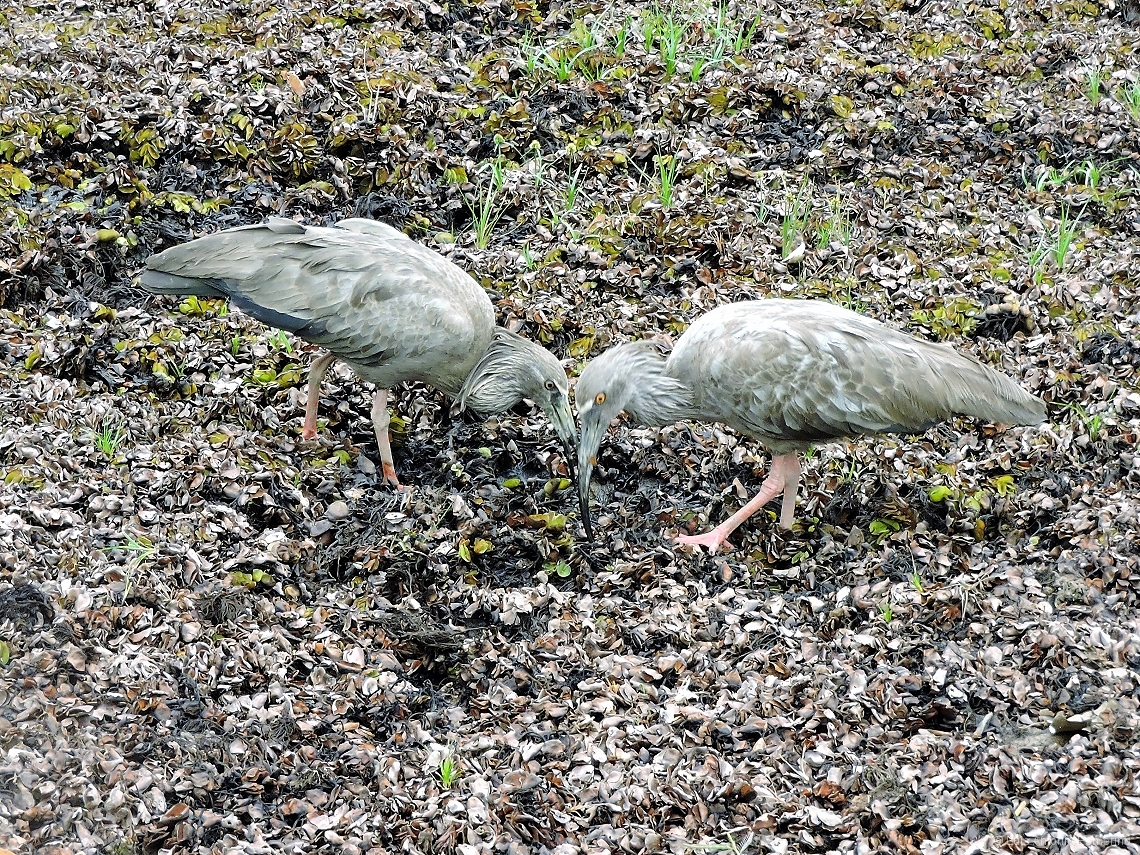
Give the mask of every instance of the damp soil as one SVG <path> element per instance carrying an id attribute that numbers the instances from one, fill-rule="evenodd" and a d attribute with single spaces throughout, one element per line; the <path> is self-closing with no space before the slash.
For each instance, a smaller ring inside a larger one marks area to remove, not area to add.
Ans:
<path id="1" fill-rule="evenodd" d="M 0 850 L 23 853 L 345 853 L 864 852 L 1132 852 L 1140 841 L 1137 740 L 1140 393 L 1136 248 L 1140 235 L 1140 31 L 1134 2 L 591 4 L 414 2 L 165 6 L 32 2 L 0 10 L 0 750 Z M 768 472 L 765 448 L 720 426 L 694 423 L 649 430 L 619 421 L 598 456 L 594 542 L 584 540 L 568 464 L 542 415 L 527 404 L 485 422 L 423 385 L 392 390 L 393 446 L 403 491 L 381 483 L 367 385 L 338 365 L 322 386 L 318 437 L 300 438 L 305 373 L 318 350 L 213 301 L 152 297 L 132 282 L 151 252 L 270 215 L 325 225 L 357 215 L 389 222 L 466 269 L 489 290 L 500 323 L 551 348 L 572 374 L 612 344 L 655 335 L 672 337 L 717 304 L 772 296 L 828 299 L 993 363 L 1048 403 L 1047 423 L 1028 429 L 950 422 L 917 437 L 861 438 L 812 450 L 792 532 L 778 530 L 774 503 L 733 533 L 731 550 L 713 556 L 677 547 L 674 537 L 712 526 L 747 502 Z"/>

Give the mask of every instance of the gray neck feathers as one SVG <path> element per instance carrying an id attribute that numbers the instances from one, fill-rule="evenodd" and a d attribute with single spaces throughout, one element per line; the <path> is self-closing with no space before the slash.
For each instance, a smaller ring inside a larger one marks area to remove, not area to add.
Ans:
<path id="1" fill-rule="evenodd" d="M 468 376 L 457 397 L 459 404 L 485 414 L 499 413 L 510 409 L 524 397 L 523 378 L 525 372 L 532 369 L 527 350 L 537 346 L 523 338 L 500 327 L 496 327 L 491 344 Z"/>
<path id="2" fill-rule="evenodd" d="M 670 425 L 697 415 L 692 403 L 693 393 L 686 385 L 668 373 L 666 359 L 669 346 L 660 340 L 648 340 L 627 344 L 626 365 L 629 388 L 624 409 L 637 423 L 652 427 Z"/>

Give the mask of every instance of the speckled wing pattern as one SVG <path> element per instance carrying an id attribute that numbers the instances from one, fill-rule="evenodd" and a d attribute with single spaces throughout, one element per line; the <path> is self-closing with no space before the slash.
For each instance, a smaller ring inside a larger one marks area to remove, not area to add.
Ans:
<path id="1" fill-rule="evenodd" d="M 705 314 L 684 333 L 666 364 L 666 370 L 695 390 L 695 406 L 707 419 L 720 421 L 762 441 L 778 454 L 803 449 L 814 443 L 858 434 L 890 432 L 917 433 L 956 414 L 1009 424 L 1037 424 L 1044 418 L 1044 405 L 1002 373 L 946 346 L 926 342 L 836 305 L 820 301 L 771 299 L 725 305 Z"/>
<path id="2" fill-rule="evenodd" d="M 371 220 L 347 219 L 330 228 L 308 226 L 275 217 L 265 224 L 228 230 L 172 248 L 150 258 L 140 281 L 148 288 L 165 293 L 225 294 L 237 307 L 266 323 L 293 332 L 303 339 L 328 348 L 366 379 L 383 388 L 408 380 L 421 380 L 454 395 L 491 340 L 494 324 L 493 306 L 482 287 L 456 265 L 390 226 Z"/>

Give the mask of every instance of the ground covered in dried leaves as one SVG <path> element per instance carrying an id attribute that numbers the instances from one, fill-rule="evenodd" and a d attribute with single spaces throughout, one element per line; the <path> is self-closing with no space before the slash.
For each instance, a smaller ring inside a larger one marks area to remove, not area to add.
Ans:
<path id="1" fill-rule="evenodd" d="M 1138 544 L 1137 242 L 1140 237 L 1140 33 L 1135 6 L 1073 0 L 675 5 L 380 0 L 171 4 L 31 0 L 3 8 L 0 38 L 0 361 L 0 846 L 14 853 L 617 852 L 1140 852 Z M 577 373 L 585 359 L 626 338 L 676 333 L 713 304 L 767 294 L 827 298 L 989 359 L 1049 402 L 1049 422 L 1032 430 L 949 424 L 922 436 L 826 445 L 809 457 L 796 530 L 777 532 L 771 508 L 736 533 L 732 552 L 712 558 L 674 548 L 670 535 L 721 521 L 757 488 L 768 458 L 760 447 L 708 424 L 613 431 L 595 481 L 599 540 L 583 542 L 565 462 L 545 422 L 526 407 L 484 424 L 423 387 L 395 395 L 397 467 L 414 489 L 398 496 L 378 483 L 366 388 L 342 367 L 325 382 L 318 439 L 300 439 L 303 373 L 313 349 L 211 301 L 156 301 L 130 285 L 147 254 L 201 234 L 273 214 L 324 224 L 352 214 L 387 220 L 452 258 L 492 291 L 501 322 L 549 345 Z"/>

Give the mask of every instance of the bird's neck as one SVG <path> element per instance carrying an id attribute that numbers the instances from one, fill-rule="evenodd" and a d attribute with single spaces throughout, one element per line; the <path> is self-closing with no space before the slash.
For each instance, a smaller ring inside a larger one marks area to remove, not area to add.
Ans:
<path id="1" fill-rule="evenodd" d="M 630 371 L 631 393 L 623 409 L 638 423 L 652 427 L 664 426 L 697 416 L 693 403 L 693 391 L 668 372 L 665 357 L 654 349 L 644 348 Z"/>
<path id="2" fill-rule="evenodd" d="M 691 404 L 692 393 L 678 381 L 668 378 L 670 382 L 644 386 L 640 392 L 626 405 L 625 410 L 636 422 L 649 427 L 662 427 L 699 416 Z"/>
<path id="3" fill-rule="evenodd" d="M 467 378 L 456 397 L 461 405 L 483 414 L 492 414 L 506 411 L 519 402 L 524 396 L 521 386 L 521 373 L 524 368 L 525 353 L 514 341 L 516 337 L 497 327 L 491 343 Z"/>

